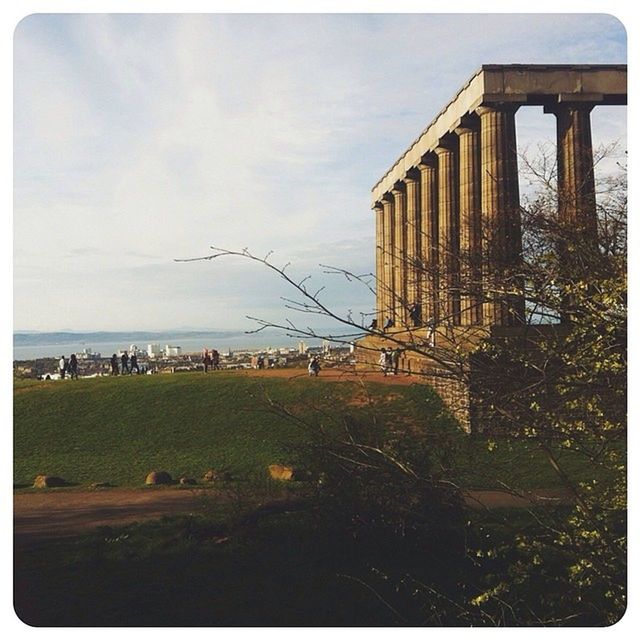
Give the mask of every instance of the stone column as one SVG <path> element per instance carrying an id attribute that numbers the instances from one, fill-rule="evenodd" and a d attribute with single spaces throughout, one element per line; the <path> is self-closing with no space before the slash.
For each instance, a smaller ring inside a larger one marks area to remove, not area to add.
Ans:
<path id="1" fill-rule="evenodd" d="M 395 225 L 393 196 L 386 194 L 382 201 L 383 209 L 383 269 L 384 273 L 383 310 L 383 327 L 388 318 L 395 322 L 394 313 L 394 301 L 395 297 L 394 288 L 393 270 L 394 260 L 394 229 Z"/>
<path id="2" fill-rule="evenodd" d="M 483 323 L 490 325 L 510 326 L 521 322 L 524 316 L 524 302 L 522 298 L 504 292 L 520 285 L 515 273 L 521 258 L 522 246 L 519 205 L 519 196 L 515 123 L 516 106 L 480 106 L 476 111 L 480 115 L 481 137 L 481 187 L 483 254 L 483 289 L 485 302 L 483 306 Z"/>
<path id="3" fill-rule="evenodd" d="M 452 141 L 445 144 L 441 142 L 440 146 L 436 147 L 435 152 L 438 158 L 438 203 L 440 286 L 439 307 L 441 315 L 440 320 L 451 325 L 460 325 L 459 258 L 459 224 L 457 155 Z"/>
<path id="4" fill-rule="evenodd" d="M 437 299 L 439 284 L 439 253 L 438 249 L 439 241 L 438 218 L 438 181 L 437 162 L 435 156 L 426 156 L 417 167 L 420 172 L 420 215 L 421 237 L 420 296 L 422 307 L 422 323 L 435 325 L 439 320 Z"/>
<path id="5" fill-rule="evenodd" d="M 404 183 L 398 182 L 392 190 L 394 201 L 394 247 L 393 276 L 395 297 L 394 298 L 394 312 L 395 322 L 398 327 L 407 325 L 407 297 L 406 293 L 407 271 L 407 245 L 406 241 L 407 229 L 406 193 Z"/>
<path id="6" fill-rule="evenodd" d="M 384 227 L 383 208 L 381 203 L 376 203 L 373 208 L 375 217 L 376 264 L 376 319 L 378 324 L 378 328 L 382 328 L 384 321 L 384 293 L 385 289 L 384 270 L 384 258 L 383 254 L 384 248 Z"/>
<path id="7" fill-rule="evenodd" d="M 419 173 L 412 171 L 405 176 L 407 215 L 407 279 L 406 283 L 407 289 L 407 299 L 409 307 L 416 305 L 418 310 L 409 321 L 410 326 L 416 326 L 421 323 L 422 307 L 420 280 L 423 272 L 421 265 L 421 227 L 420 204 L 420 182 Z"/>
<path id="8" fill-rule="evenodd" d="M 592 103 L 561 103 L 546 111 L 552 111 L 557 117 L 557 151 L 559 211 L 560 221 L 571 235 L 579 244 L 590 243 L 593 247 L 597 246 L 597 223 L 593 158 L 590 113 L 593 107 Z"/>
<path id="9" fill-rule="evenodd" d="M 461 325 L 476 325 L 482 322 L 481 272 L 482 260 L 481 212 L 480 158 L 480 142 L 479 123 L 468 121 L 461 126 L 455 129 L 459 142 L 459 198 L 460 220 L 460 247 Z"/>

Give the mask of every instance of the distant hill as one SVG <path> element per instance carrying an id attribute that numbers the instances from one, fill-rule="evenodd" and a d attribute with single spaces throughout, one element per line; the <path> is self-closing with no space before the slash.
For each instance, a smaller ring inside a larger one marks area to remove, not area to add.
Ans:
<path id="1" fill-rule="evenodd" d="M 243 331 L 191 331 L 157 332 L 134 331 L 130 332 L 111 332 L 104 331 L 100 332 L 14 332 L 13 337 L 13 347 L 28 346 L 76 344 L 81 343 L 134 342 L 160 342 L 169 339 L 173 340 L 183 338 L 226 338 L 243 335 Z"/>
<path id="2" fill-rule="evenodd" d="M 13 335 L 13 347 L 30 347 L 47 345 L 88 344 L 119 343 L 124 344 L 137 343 L 141 344 L 192 339 L 205 339 L 209 340 L 239 337 L 246 338 L 247 334 L 244 330 L 231 331 L 217 330 L 178 330 L 174 331 L 151 332 L 147 331 L 113 332 L 106 331 L 90 332 L 61 331 L 55 332 L 16 331 Z M 264 330 L 260 332 L 261 338 L 278 337 L 285 335 L 284 331 L 270 330 Z M 320 334 L 330 335 L 328 334 L 340 335 L 344 333 L 344 329 L 335 328 L 331 329 L 324 328 L 315 330 Z"/>

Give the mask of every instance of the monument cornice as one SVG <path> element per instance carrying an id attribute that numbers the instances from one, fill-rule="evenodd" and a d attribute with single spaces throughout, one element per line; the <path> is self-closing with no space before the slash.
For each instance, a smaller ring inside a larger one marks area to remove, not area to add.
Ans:
<path id="1" fill-rule="evenodd" d="M 580 102 L 603 104 L 627 104 L 627 64 L 613 65 L 538 65 L 518 64 L 502 65 L 488 64 L 482 66 L 464 85 L 449 104 L 440 111 L 427 127 L 385 174 L 372 189 L 372 199 L 374 203 L 381 200 L 385 194 L 413 168 L 419 165 L 423 156 L 439 146 L 443 138 L 462 125 L 467 116 L 481 106 L 503 105 L 515 108 L 527 105 L 541 105 L 547 107 L 554 104 Z"/>

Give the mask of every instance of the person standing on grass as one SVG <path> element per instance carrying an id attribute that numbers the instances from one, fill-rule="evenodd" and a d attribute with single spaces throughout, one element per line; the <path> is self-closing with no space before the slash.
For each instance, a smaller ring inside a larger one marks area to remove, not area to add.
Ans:
<path id="1" fill-rule="evenodd" d="M 125 350 L 121 356 L 121 372 L 124 376 L 125 373 L 129 373 L 128 363 L 129 359 L 128 355 L 126 351 Z"/>
<path id="2" fill-rule="evenodd" d="M 388 375 L 393 372 L 394 360 L 394 353 L 392 349 L 388 347 L 385 354 L 385 375 Z"/>
<path id="3" fill-rule="evenodd" d="M 379 358 L 379 365 L 382 372 L 386 377 L 387 373 L 387 357 L 386 348 L 382 347 Z"/>
<path id="4" fill-rule="evenodd" d="M 78 362 L 75 354 L 71 354 L 68 365 L 69 370 L 71 379 L 78 379 Z"/>
<path id="5" fill-rule="evenodd" d="M 119 372 L 118 369 L 118 362 L 117 355 L 114 353 L 111 358 L 111 375 L 115 375 L 117 376 Z"/>
<path id="6" fill-rule="evenodd" d="M 130 374 L 132 374 L 135 367 L 137 375 L 141 374 L 140 373 L 140 371 L 137 360 L 137 355 L 136 353 L 132 353 L 130 360 Z"/>
<path id="7" fill-rule="evenodd" d="M 216 349 L 213 349 L 211 353 L 211 363 L 214 370 L 216 370 L 220 368 L 219 366 L 219 362 L 220 358 L 219 353 Z"/>
<path id="8" fill-rule="evenodd" d="M 59 361 L 59 368 L 60 378 L 64 380 L 67 367 L 67 363 L 64 355 L 62 355 Z"/>
<path id="9" fill-rule="evenodd" d="M 208 370 L 211 365 L 212 361 L 211 356 L 208 350 L 209 349 L 205 349 L 203 358 L 204 370 L 205 373 L 208 373 Z"/>

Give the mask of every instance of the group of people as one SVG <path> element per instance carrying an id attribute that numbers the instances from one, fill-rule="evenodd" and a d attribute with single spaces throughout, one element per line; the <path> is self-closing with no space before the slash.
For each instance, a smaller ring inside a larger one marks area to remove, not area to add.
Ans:
<path id="1" fill-rule="evenodd" d="M 382 348 L 380 353 L 379 362 L 381 370 L 385 376 L 390 375 L 396 375 L 398 374 L 400 358 L 402 351 L 400 347 L 394 349 L 388 348 Z"/>
<path id="2" fill-rule="evenodd" d="M 210 367 L 215 370 L 220 369 L 220 357 L 219 352 L 215 349 L 210 350 L 206 348 L 203 349 L 202 360 L 204 367 L 204 372 L 207 373 Z"/>
<path id="3" fill-rule="evenodd" d="M 111 366 L 111 375 L 128 374 L 132 374 L 135 368 L 137 374 L 141 373 L 140 367 L 139 367 L 136 353 L 132 353 L 130 357 L 125 350 L 120 357 L 118 362 L 118 356 L 114 353 L 111 358 L 110 362 Z"/>
<path id="4" fill-rule="evenodd" d="M 59 361 L 59 372 L 61 380 L 65 378 L 68 372 L 71 379 L 78 379 L 78 362 L 75 354 L 71 354 L 68 361 L 63 354 Z"/>
<path id="5" fill-rule="evenodd" d="M 393 318 L 387 317 L 382 327 L 382 331 L 385 332 L 394 327 L 394 323 Z M 378 322 L 376 318 L 373 318 L 368 328 L 368 329 L 372 331 L 378 331 Z"/>
<path id="6" fill-rule="evenodd" d="M 414 328 L 420 327 L 422 324 L 422 317 L 421 305 L 418 303 L 412 303 L 407 308 L 408 313 L 411 324 Z M 387 317 L 383 325 L 382 330 L 384 333 L 394 327 L 394 322 L 391 317 Z M 367 328 L 372 331 L 378 331 L 378 321 L 375 317 Z"/>

